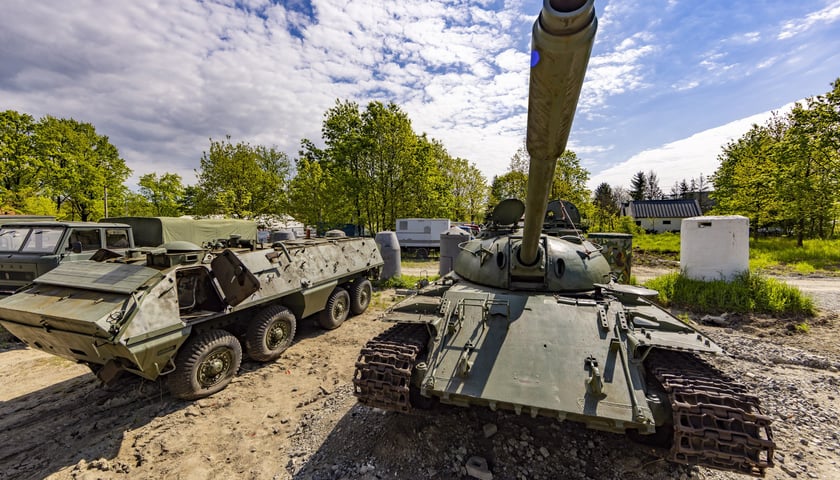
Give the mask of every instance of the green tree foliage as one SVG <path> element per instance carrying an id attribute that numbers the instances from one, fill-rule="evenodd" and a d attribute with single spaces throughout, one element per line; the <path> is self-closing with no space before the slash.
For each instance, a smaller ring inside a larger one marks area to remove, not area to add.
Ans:
<path id="1" fill-rule="evenodd" d="M 317 160 L 301 157 L 296 162 L 296 174 L 290 182 L 289 193 L 290 214 L 306 225 L 337 226 L 341 224 L 345 218 L 346 208 L 342 208 L 340 203 L 337 209 L 332 202 L 339 202 L 343 200 L 336 195 L 337 184 L 328 171 L 324 170 Z"/>
<path id="2" fill-rule="evenodd" d="M 73 119 L 63 119 L 47 116 L 39 121 L 35 129 L 35 148 L 44 172 L 41 176 L 41 188 L 46 195 L 53 199 L 58 212 L 68 206 L 70 210 L 70 218 L 78 218 L 84 222 L 104 215 L 104 200 L 106 194 L 120 196 L 125 190 L 124 183 L 131 171 L 120 156 L 116 147 L 111 144 L 107 136 L 99 135 L 91 124 L 79 122 Z"/>
<path id="3" fill-rule="evenodd" d="M 457 221 L 467 221 L 473 223 L 482 222 L 488 191 L 485 178 L 478 168 L 461 158 L 447 158 L 442 168 L 445 177 L 450 183 L 452 202 L 452 212 L 451 219 Z"/>
<path id="4" fill-rule="evenodd" d="M 33 196 L 33 192 L 37 192 L 39 185 L 39 173 L 44 168 L 35 151 L 35 140 L 34 136 L 36 123 L 33 117 L 27 114 L 23 114 L 10 110 L 0 112 L 0 201 L 6 211 L 19 211 L 25 208 L 25 202 Z"/>
<path id="5" fill-rule="evenodd" d="M 91 124 L 77 121 L 46 116 L 36 122 L 32 116 L 9 110 L 0 114 L 0 194 L 4 205 L 23 213 L 60 215 L 74 219 L 91 220 L 104 215 L 105 195 L 121 196 L 126 190 L 123 184 L 131 173 L 115 146 L 111 144 L 107 136 L 99 135 Z"/>
<path id="6" fill-rule="evenodd" d="M 785 116 L 774 115 L 764 126 L 754 125 L 744 136 L 727 144 L 719 156 L 721 165 L 714 175 L 715 190 L 713 194 L 718 203 L 717 212 L 749 216 L 753 229 L 771 226 L 779 227 L 794 233 L 801 247 L 805 238 L 826 238 L 833 235 L 840 202 L 840 110 L 840 78 L 833 83 L 833 89 L 827 94 L 809 98 L 802 104 L 798 104 Z"/>
<path id="7" fill-rule="evenodd" d="M 181 216 L 179 200 L 184 196 L 184 187 L 182 183 L 180 175 L 172 173 L 165 173 L 159 176 L 155 173 L 152 173 L 141 176 L 139 182 L 140 190 L 140 194 L 148 201 L 152 208 L 153 216 Z"/>
<path id="8" fill-rule="evenodd" d="M 325 113 L 322 128 L 323 148 L 318 148 L 309 140 L 303 140 L 296 176 L 292 181 L 289 194 L 293 212 L 308 223 L 315 223 L 324 228 L 351 223 L 364 228 L 370 232 L 393 229 L 397 218 L 412 217 L 468 218 L 479 214 L 477 205 L 483 204 L 483 178 L 477 169 L 464 160 L 452 158 L 440 142 L 414 132 L 409 117 L 394 103 L 370 102 L 363 111 L 355 102 L 337 100 L 335 105 Z"/>
<path id="9" fill-rule="evenodd" d="M 612 187 L 608 183 L 604 182 L 597 186 L 594 192 L 593 205 L 594 209 L 593 218 L 594 229 L 604 231 L 610 231 L 615 229 L 615 221 L 619 212 L 619 208 L 616 203 Z"/>
<path id="10" fill-rule="evenodd" d="M 265 146 L 253 146 L 244 142 L 233 144 L 228 135 L 224 141 L 215 141 L 211 139 L 209 152 L 204 152 L 200 162 L 200 168 L 197 172 L 198 182 L 198 193 L 195 210 L 197 214 L 221 214 L 245 218 L 263 214 L 278 214 L 283 212 L 285 207 L 284 192 L 288 179 L 290 165 L 286 154 Z"/>
<path id="11" fill-rule="evenodd" d="M 581 166 L 578 157 L 574 152 L 567 150 L 558 159 L 555 169 L 554 178 L 549 192 L 550 199 L 561 199 L 569 201 L 575 204 L 581 212 L 585 212 L 589 207 L 590 199 L 590 192 L 586 186 L 589 176 L 589 172 Z M 526 196 L 530 158 L 524 143 L 511 158 L 507 173 L 494 177 L 491 185 L 489 198 L 490 204 L 494 205 L 507 198 L 517 198 L 524 201 Z"/>
<path id="12" fill-rule="evenodd" d="M 633 176 L 631 180 L 630 195 L 631 199 L 635 201 L 640 201 L 646 199 L 647 188 L 648 184 L 646 175 L 643 171 L 639 171 Z"/>

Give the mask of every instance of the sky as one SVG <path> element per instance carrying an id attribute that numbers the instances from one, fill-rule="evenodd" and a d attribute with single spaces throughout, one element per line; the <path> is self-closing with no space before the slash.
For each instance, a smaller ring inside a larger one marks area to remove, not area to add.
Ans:
<path id="1" fill-rule="evenodd" d="M 393 102 L 408 114 L 415 131 L 441 141 L 451 155 L 469 160 L 489 179 L 506 171 L 512 156 L 523 144 L 526 125 L 531 28 L 543 3 L 533 0 L 438 0 L 407 2 L 386 0 L 164 1 L 5 0 L 0 18 L 0 111 L 10 109 L 40 117 L 47 115 L 89 122 L 110 139 L 133 172 L 129 188 L 146 173 L 177 173 L 190 185 L 211 138 L 276 147 L 296 159 L 302 138 L 323 146 L 320 135 L 324 114 L 339 101 L 354 101 L 363 109 L 370 101 Z M 786 111 L 793 102 L 828 92 L 840 73 L 840 0 L 744 0 L 739 2 L 682 0 L 595 0 L 598 29 L 568 146 L 590 173 L 590 188 L 602 182 L 627 187 L 634 172 L 655 170 L 664 191 L 679 180 L 713 175 L 722 146 L 745 133 L 753 123 L 762 124 L 772 111 Z"/>

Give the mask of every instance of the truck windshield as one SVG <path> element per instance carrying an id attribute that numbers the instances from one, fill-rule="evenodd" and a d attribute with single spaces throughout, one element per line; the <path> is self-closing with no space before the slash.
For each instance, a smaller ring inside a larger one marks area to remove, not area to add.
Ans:
<path id="1" fill-rule="evenodd" d="M 65 229 L 62 227 L 4 227 L 0 229 L 0 251 L 7 252 L 36 253 L 54 253 L 63 234 Z"/>
<path id="2" fill-rule="evenodd" d="M 20 248 L 31 230 L 31 228 L 7 227 L 3 227 L 0 231 L 0 251 L 7 252 L 17 252 Z"/>

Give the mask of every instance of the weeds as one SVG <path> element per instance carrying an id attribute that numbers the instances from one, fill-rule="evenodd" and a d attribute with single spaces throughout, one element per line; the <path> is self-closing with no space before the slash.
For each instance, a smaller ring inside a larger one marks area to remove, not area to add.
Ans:
<path id="1" fill-rule="evenodd" d="M 435 280 L 439 277 L 438 275 L 428 276 L 400 275 L 386 280 L 380 280 L 376 282 L 376 286 L 382 289 L 397 288 L 406 288 L 408 289 L 415 288 L 418 283 L 422 280 L 427 280 L 431 282 Z"/>
<path id="2" fill-rule="evenodd" d="M 755 273 L 746 272 L 730 282 L 720 280 L 707 282 L 690 279 L 678 272 L 659 277 L 646 282 L 645 286 L 659 291 L 659 300 L 663 305 L 684 308 L 693 312 L 714 314 L 726 312 L 739 313 L 761 313 L 785 316 L 795 316 L 800 315 L 813 316 L 815 312 L 813 301 L 796 288 L 778 280 Z"/>

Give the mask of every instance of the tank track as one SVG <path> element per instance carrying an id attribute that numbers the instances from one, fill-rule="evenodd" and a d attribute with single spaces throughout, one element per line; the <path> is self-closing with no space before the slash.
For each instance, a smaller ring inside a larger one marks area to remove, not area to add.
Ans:
<path id="1" fill-rule="evenodd" d="M 353 381 L 354 385 L 354 393 L 360 403 L 373 407 L 405 413 L 412 410 L 410 391 L 412 371 L 420 354 L 426 347 L 429 337 L 428 327 L 424 324 L 398 323 L 368 342 L 362 349 L 358 358 Z"/>
<path id="2" fill-rule="evenodd" d="M 669 460 L 679 463 L 702 465 L 717 469 L 732 471 L 754 476 L 764 476 L 765 469 L 773 466 L 774 443 L 770 426 L 771 418 L 761 413 L 758 397 L 748 393 L 745 386 L 736 382 L 704 361 L 688 353 L 658 350 L 651 352 L 646 362 L 648 369 L 659 381 L 669 396 L 673 413 L 674 437 Z"/>

